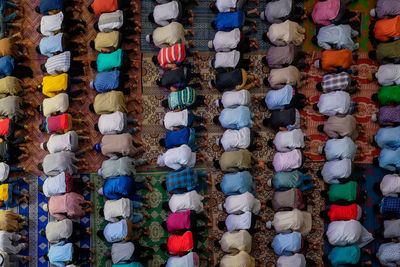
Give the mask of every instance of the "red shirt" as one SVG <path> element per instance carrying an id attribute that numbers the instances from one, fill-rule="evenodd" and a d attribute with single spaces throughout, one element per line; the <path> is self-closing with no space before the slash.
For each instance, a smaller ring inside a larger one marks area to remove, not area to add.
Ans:
<path id="1" fill-rule="evenodd" d="M 49 133 L 58 132 L 56 131 L 65 130 L 69 130 L 71 127 L 69 118 L 72 115 L 65 113 L 64 114 L 56 116 L 48 117 L 46 120 L 46 131 Z"/>
<path id="2" fill-rule="evenodd" d="M 161 48 L 158 55 L 158 61 L 161 67 L 164 68 L 166 64 L 171 63 L 180 63 L 184 61 L 186 54 L 185 48 L 184 44 L 176 44 L 172 46 L 165 48 Z"/>
<path id="3" fill-rule="evenodd" d="M 0 136 L 8 136 L 9 133 L 10 123 L 11 122 L 9 118 L 4 119 L 0 120 Z"/>
<path id="4" fill-rule="evenodd" d="M 187 252 L 190 252 L 193 248 L 193 237 L 192 232 L 188 231 L 189 232 L 186 232 L 182 235 L 171 235 L 168 239 L 167 244 L 169 253 L 172 255 L 183 255 Z"/>
<path id="5" fill-rule="evenodd" d="M 118 9 L 118 1 L 116 0 L 94 0 L 91 6 L 94 12 L 97 16 L 99 16 L 103 13 L 107 13 L 115 11 Z"/>
<path id="6" fill-rule="evenodd" d="M 177 213 L 173 213 L 169 214 L 167 221 L 166 221 L 168 232 L 172 233 L 181 230 L 186 230 L 190 229 L 190 210 L 186 211 Z"/>
<path id="7" fill-rule="evenodd" d="M 357 204 L 352 204 L 348 206 L 332 205 L 331 206 L 328 215 L 330 218 L 331 222 L 335 221 L 346 220 L 357 220 L 358 211 L 358 207 Z"/>

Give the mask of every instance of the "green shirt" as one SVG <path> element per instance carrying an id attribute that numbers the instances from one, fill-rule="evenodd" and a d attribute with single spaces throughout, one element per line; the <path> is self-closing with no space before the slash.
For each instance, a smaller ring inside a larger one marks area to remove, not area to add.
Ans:
<path id="1" fill-rule="evenodd" d="M 385 64 L 392 63 L 391 59 L 392 59 L 400 57 L 400 40 L 395 40 L 397 41 L 385 43 L 381 43 L 377 46 L 376 53 L 377 60 L 379 64 Z"/>
<path id="2" fill-rule="evenodd" d="M 196 92 L 193 88 L 189 87 L 186 87 L 186 88 L 180 91 L 170 93 L 168 99 L 169 108 L 172 110 L 180 109 L 182 110 L 194 104 L 196 99 Z"/>
<path id="3" fill-rule="evenodd" d="M 395 85 L 393 86 L 384 86 L 379 90 L 378 95 L 379 104 L 384 106 L 388 105 L 392 102 L 396 103 L 400 103 L 400 85 Z"/>
<path id="4" fill-rule="evenodd" d="M 353 181 L 343 184 L 334 184 L 330 185 L 328 192 L 328 196 L 330 201 L 334 202 L 340 200 L 351 201 L 355 201 L 357 197 L 357 183 Z"/>
<path id="5" fill-rule="evenodd" d="M 349 265 L 350 264 L 356 264 L 359 262 L 361 254 L 360 252 L 360 248 L 358 246 L 352 245 L 353 246 L 341 247 L 337 247 L 333 248 L 328 257 L 333 267 L 344 267 Z"/>
<path id="6" fill-rule="evenodd" d="M 97 58 L 97 68 L 98 72 L 100 72 L 111 71 L 112 69 L 121 67 L 122 61 L 123 53 L 121 49 L 119 49 L 114 52 L 110 53 L 100 53 Z"/>

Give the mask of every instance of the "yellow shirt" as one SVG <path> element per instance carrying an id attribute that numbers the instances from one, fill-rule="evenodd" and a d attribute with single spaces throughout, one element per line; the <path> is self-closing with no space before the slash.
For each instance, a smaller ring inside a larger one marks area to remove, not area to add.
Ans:
<path id="1" fill-rule="evenodd" d="M 114 31 L 110 32 L 99 32 L 96 37 L 94 41 L 95 43 L 95 49 L 100 52 L 102 48 L 111 47 L 118 48 L 119 44 L 119 38 L 120 34 L 119 31 Z"/>
<path id="2" fill-rule="evenodd" d="M 153 41 L 155 46 L 162 48 L 169 47 L 174 45 L 180 43 L 187 45 L 187 42 L 185 38 L 185 31 L 182 24 L 181 24 L 177 22 L 173 22 L 168 25 L 163 27 L 159 27 L 154 30 L 152 35 Z"/>
<path id="3" fill-rule="evenodd" d="M 6 97 L 8 95 L 18 95 L 22 90 L 22 89 L 21 85 L 22 81 L 15 77 L 11 76 L 7 76 L 7 77 L 0 79 L 0 98 Z"/>
<path id="4" fill-rule="evenodd" d="M 112 113 L 118 111 L 125 113 L 127 113 L 127 110 L 124 96 L 122 92 L 118 91 L 110 91 L 110 92 L 99 94 L 95 97 L 94 104 L 93 104 L 95 112 L 98 114 L 107 114 Z"/>
<path id="5" fill-rule="evenodd" d="M 248 253 L 250 253 L 252 246 L 252 237 L 247 230 L 240 230 L 240 231 L 226 232 L 222 236 L 220 241 L 221 247 L 224 252 L 231 253 L 235 253 L 240 251 L 244 251 Z"/>
<path id="6" fill-rule="evenodd" d="M 49 97 L 53 97 L 62 92 L 63 91 L 67 90 L 68 86 L 68 75 L 67 73 L 63 73 L 63 74 L 51 76 L 47 76 L 43 77 L 42 88 L 42 93 L 47 96 Z"/>
<path id="7" fill-rule="evenodd" d="M 220 265 L 222 267 L 255 267 L 255 259 L 248 254 L 248 253 L 244 251 L 240 251 L 238 254 L 234 255 L 228 254 L 224 256 L 221 260 Z"/>
<path id="8" fill-rule="evenodd" d="M 9 198 L 8 190 L 9 184 L 3 184 L 1 185 L 0 186 L 0 201 L 7 201 Z"/>

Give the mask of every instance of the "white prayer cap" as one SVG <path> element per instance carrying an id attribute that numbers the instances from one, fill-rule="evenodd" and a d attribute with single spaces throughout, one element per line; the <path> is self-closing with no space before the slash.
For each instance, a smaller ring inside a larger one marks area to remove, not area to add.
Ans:
<path id="1" fill-rule="evenodd" d="M 43 210 L 47 212 L 49 211 L 48 208 L 48 204 L 44 204 L 42 207 Z"/>
<path id="2" fill-rule="evenodd" d="M 208 43 L 208 47 L 209 49 L 213 49 L 214 47 L 213 42 L 211 39 Z"/>
<path id="3" fill-rule="evenodd" d="M 0 182 L 3 182 L 8 179 L 10 167 L 6 163 L 2 162 L 0 162 Z"/>
<path id="4" fill-rule="evenodd" d="M 46 150 L 44 147 L 44 143 L 42 143 L 44 142 L 40 143 L 40 147 L 42 150 Z"/>
<path id="5" fill-rule="evenodd" d="M 149 33 L 148 36 L 147 34 L 145 39 L 147 43 L 150 43 L 151 42 L 151 38 Z"/>
<path id="6" fill-rule="evenodd" d="M 270 187 L 272 187 L 272 179 L 268 179 L 267 181 L 267 185 Z"/>
<path id="7" fill-rule="evenodd" d="M 269 229 L 273 228 L 272 227 L 272 222 L 271 221 L 267 221 L 266 223 L 266 227 Z"/>
<path id="8" fill-rule="evenodd" d="M 99 168 L 97 173 L 98 173 L 99 176 L 102 176 L 102 170 L 103 169 Z"/>
<path id="9" fill-rule="evenodd" d="M 157 160 L 157 164 L 161 167 L 164 167 L 165 165 L 165 164 L 164 160 L 163 155 L 159 155 L 161 156 L 158 156 Z"/>
<path id="10" fill-rule="evenodd" d="M 102 186 L 98 191 L 98 194 L 103 195 L 104 195 L 104 190 Z"/>
<path id="11" fill-rule="evenodd" d="M 315 68 L 320 68 L 320 60 L 316 60 L 315 62 L 314 60 L 314 64 Z"/>
<path id="12" fill-rule="evenodd" d="M 321 155 L 323 154 L 324 146 L 319 146 L 318 149 L 318 154 L 322 154 Z"/>
<path id="13" fill-rule="evenodd" d="M 216 138 L 216 145 L 220 146 L 220 138 L 218 138 L 220 137 Z"/>
<path id="14" fill-rule="evenodd" d="M 375 122 L 376 122 L 378 118 L 377 119 L 377 114 L 373 114 L 371 117 L 371 120 Z"/>
<path id="15" fill-rule="evenodd" d="M 260 14 L 260 18 L 261 20 L 265 20 L 266 19 L 265 12 L 266 11 L 262 11 Z"/>
<path id="16" fill-rule="evenodd" d="M 370 15 L 373 17 L 377 16 L 376 15 L 376 13 L 375 9 L 371 9 L 370 11 Z"/>
<path id="17" fill-rule="evenodd" d="M 216 107 L 220 107 L 219 99 L 218 98 L 215 102 Z"/>
<path id="18" fill-rule="evenodd" d="M 94 82 L 92 80 L 89 85 L 91 89 L 94 89 Z"/>

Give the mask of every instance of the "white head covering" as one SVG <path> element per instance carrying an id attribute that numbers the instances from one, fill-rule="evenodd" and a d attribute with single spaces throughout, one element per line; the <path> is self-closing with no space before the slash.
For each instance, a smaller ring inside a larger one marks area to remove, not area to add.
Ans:
<path id="1" fill-rule="evenodd" d="M 221 142 L 221 138 L 217 137 L 219 138 L 216 138 L 216 145 L 220 146 Z"/>
<path id="2" fill-rule="evenodd" d="M 261 20 L 265 20 L 266 19 L 265 15 L 265 11 L 262 11 L 260 14 L 260 18 Z"/>
<path id="3" fill-rule="evenodd" d="M 102 170 L 103 169 L 99 168 L 97 173 L 98 173 L 99 176 L 102 176 Z"/>
<path id="4" fill-rule="evenodd" d="M 266 223 L 266 227 L 269 229 L 273 228 L 272 227 L 272 222 L 271 221 L 267 221 Z"/>
<path id="5" fill-rule="evenodd" d="M 151 42 L 151 38 L 149 33 L 148 36 L 147 34 L 145 39 L 147 43 L 150 43 Z"/>
<path id="6" fill-rule="evenodd" d="M 42 209 L 47 212 L 49 211 L 48 208 L 48 204 L 43 204 Z"/>
<path id="7" fill-rule="evenodd" d="M 1 266 L 4 262 L 4 258 L 1 254 L 0 256 L 0 264 Z"/>
<path id="8" fill-rule="evenodd" d="M 164 118 L 160 119 L 160 125 L 163 126 L 164 126 L 164 119 L 162 119 Z"/>
<path id="9" fill-rule="evenodd" d="M 89 85 L 91 89 L 94 89 L 94 82 L 92 80 Z"/>
<path id="10" fill-rule="evenodd" d="M 377 114 L 373 114 L 371 117 L 371 120 L 375 122 L 376 122 L 378 118 L 377 119 Z"/>
<path id="11" fill-rule="evenodd" d="M 213 42 L 211 39 L 208 43 L 208 47 L 209 49 L 213 49 L 214 47 Z"/>
<path id="12" fill-rule="evenodd" d="M 314 64 L 315 68 L 320 68 L 320 60 L 316 60 L 315 62 L 314 60 Z"/>
<path id="13" fill-rule="evenodd" d="M 318 149 L 318 154 L 323 154 L 323 152 L 324 146 L 319 146 Z"/>
<path id="14" fill-rule="evenodd" d="M 98 194 L 103 195 L 104 195 L 104 190 L 102 186 L 98 191 Z"/>
<path id="15" fill-rule="evenodd" d="M 209 89 L 213 88 L 212 82 L 210 80 L 208 83 L 208 87 Z"/>
<path id="16" fill-rule="evenodd" d="M 165 165 L 164 159 L 163 155 L 159 155 L 161 156 L 158 156 L 157 160 L 157 164 L 161 167 L 164 167 Z"/>
<path id="17" fill-rule="evenodd" d="M 220 107 L 219 99 L 218 99 L 215 101 L 216 107 Z"/>
<path id="18" fill-rule="evenodd" d="M 376 16 L 376 12 L 375 9 L 371 9 L 370 12 L 370 16 L 375 17 Z"/>
<path id="19" fill-rule="evenodd" d="M 8 179 L 10 169 L 9 165 L 5 164 L 7 163 L 1 162 L 0 163 L 0 182 L 3 182 Z"/>
<path id="20" fill-rule="evenodd" d="M 44 142 L 40 143 L 40 147 L 42 150 L 46 150 L 44 147 L 44 143 L 42 143 Z"/>
<path id="21" fill-rule="evenodd" d="M 268 179 L 267 181 L 267 185 L 270 187 L 272 187 L 272 179 Z"/>

